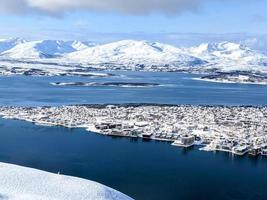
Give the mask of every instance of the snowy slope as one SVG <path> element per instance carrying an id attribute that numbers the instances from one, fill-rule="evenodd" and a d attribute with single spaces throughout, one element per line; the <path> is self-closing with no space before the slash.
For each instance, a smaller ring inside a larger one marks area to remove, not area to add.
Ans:
<path id="1" fill-rule="evenodd" d="M 244 45 L 230 42 L 209 43 L 205 43 L 195 47 L 187 48 L 180 48 L 165 44 L 153 42 L 130 40 L 125 40 L 102 45 L 97 45 L 92 42 L 69 41 L 53 40 L 47 40 L 27 42 L 20 39 L 0 40 L 0 49 L 6 50 L 0 53 L 0 74 L 8 74 L 10 70 L 15 70 L 16 63 L 23 67 L 32 68 L 37 64 L 46 65 L 53 65 L 58 68 L 67 66 L 70 67 L 79 66 L 85 68 L 92 69 L 115 70 L 119 69 L 124 70 L 165 71 L 197 71 L 201 72 L 220 71 L 254 71 L 267 73 L 267 55 L 249 48 Z"/>
<path id="2" fill-rule="evenodd" d="M 22 39 L 18 38 L 10 38 L 8 39 L 0 39 L 0 53 L 1 53 L 10 49 L 14 47 L 19 44 L 25 43 L 26 41 Z"/>
<path id="3" fill-rule="evenodd" d="M 189 54 L 202 58 L 211 63 L 213 63 L 218 64 L 218 65 L 223 67 L 232 66 L 240 67 L 249 66 L 263 66 L 267 65 L 267 56 L 257 51 L 255 51 L 243 45 L 235 43 L 227 42 L 222 42 L 218 43 L 205 43 L 200 45 L 196 47 L 193 47 L 186 50 Z"/>
<path id="4" fill-rule="evenodd" d="M 140 64 L 149 65 L 170 65 L 175 64 L 178 66 L 192 66 L 197 65 L 204 62 L 202 60 L 193 56 L 187 54 L 181 51 L 180 49 L 173 46 L 159 43 L 152 43 L 144 41 L 124 40 L 122 41 L 101 45 L 65 55 L 67 59 L 72 61 L 84 63 L 110 63 L 130 65 Z"/>
<path id="5" fill-rule="evenodd" d="M 92 42 L 82 41 L 84 42 L 76 40 L 74 41 L 66 41 L 65 43 L 72 47 L 75 50 L 72 52 L 77 51 L 84 50 L 88 48 L 89 47 L 93 47 L 97 45 L 96 43 Z"/>
<path id="6" fill-rule="evenodd" d="M 95 182 L 79 178 L 55 174 L 29 168 L 8 164 L 4 163 L 0 163 L 0 199 L 7 200 L 5 199 L 14 200 L 81 200 L 85 199 L 90 200 L 130 200 L 130 198 L 123 194 L 110 188 Z"/>
<path id="7" fill-rule="evenodd" d="M 3 52 L 2 51 L 2 56 L 9 57 L 7 58 L 22 59 L 34 59 L 47 58 L 51 58 L 63 55 L 64 54 L 69 53 L 80 50 L 83 50 L 89 47 L 84 43 L 77 41 L 71 41 L 49 40 L 42 40 L 40 41 L 35 41 L 23 43 L 16 45 L 15 47 Z"/>

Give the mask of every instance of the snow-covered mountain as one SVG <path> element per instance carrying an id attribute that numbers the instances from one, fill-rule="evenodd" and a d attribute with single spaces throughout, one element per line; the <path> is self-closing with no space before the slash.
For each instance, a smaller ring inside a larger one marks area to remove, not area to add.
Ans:
<path id="1" fill-rule="evenodd" d="M 220 65 L 222 64 L 227 65 L 263 65 L 263 66 L 267 65 L 267 56 L 257 51 L 251 49 L 241 44 L 234 43 L 228 42 L 221 42 L 219 43 L 205 43 L 198 46 L 187 49 L 187 52 L 192 55 L 202 58 L 211 63 L 216 63 Z"/>
<path id="2" fill-rule="evenodd" d="M 1 53 L 10 49 L 16 46 L 17 45 L 22 44 L 26 42 L 27 41 L 19 38 L 10 38 L 8 39 L 0 39 L 0 53 Z"/>
<path id="3" fill-rule="evenodd" d="M 85 41 L 85 42 L 80 41 L 76 40 L 74 41 L 68 41 L 64 43 L 71 45 L 69 46 L 71 46 L 77 51 L 84 50 L 88 48 L 89 47 L 93 47 L 97 45 L 96 43 L 92 42 Z"/>
<path id="4" fill-rule="evenodd" d="M 66 58 L 72 61 L 84 63 L 109 63 L 127 65 L 142 65 L 149 66 L 156 65 L 160 66 L 169 65 L 176 65 L 177 67 L 186 66 L 193 66 L 205 63 L 200 59 L 190 55 L 184 52 L 180 49 L 176 47 L 170 45 L 158 43 L 153 43 L 145 41 L 124 40 L 118 42 L 102 45 L 97 46 L 80 51 L 74 52 L 67 55 L 66 54 Z"/>
<path id="5" fill-rule="evenodd" d="M 28 42 L 21 39 L 0 40 L 0 64 L 5 67 L 5 73 L 8 73 L 8 69 L 14 68 L 15 66 L 31 68 L 33 63 L 37 66 L 38 63 L 42 65 L 54 63 L 56 67 L 61 65 L 71 67 L 75 66 L 86 67 L 111 70 L 119 69 L 134 70 L 157 71 L 199 71 L 203 72 L 216 71 L 254 71 L 267 73 L 267 55 L 258 51 L 252 49 L 242 44 L 228 42 L 210 43 L 205 43 L 195 47 L 185 48 L 180 48 L 166 44 L 154 42 L 130 40 L 125 40 L 106 44 L 98 45 L 92 42 L 69 41 L 53 40 L 32 41 Z"/>
<path id="6" fill-rule="evenodd" d="M 90 46 L 85 43 L 78 41 L 72 41 L 50 40 L 42 40 L 40 41 L 36 41 L 20 43 L 13 47 L 1 53 L 1 55 L 9 58 L 20 59 L 33 59 L 48 58 L 52 58 L 64 55 L 65 54 L 77 51 L 83 50 L 89 47 Z"/>

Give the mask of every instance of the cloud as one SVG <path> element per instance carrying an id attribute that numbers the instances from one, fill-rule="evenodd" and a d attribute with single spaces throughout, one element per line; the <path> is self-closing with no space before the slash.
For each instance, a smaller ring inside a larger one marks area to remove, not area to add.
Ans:
<path id="1" fill-rule="evenodd" d="M 252 47 L 250 48 L 254 49 L 267 53 L 267 34 L 261 34 L 263 35 L 259 35 L 252 37 L 251 37 L 243 41 L 243 45 L 244 44 L 247 46 Z"/>
<path id="2" fill-rule="evenodd" d="M 200 4 L 208 0 L 0 0 L 0 11 L 16 13 L 42 12 L 48 14 L 60 15 L 65 13 L 65 12 L 78 10 L 91 11 L 98 11 L 105 12 L 107 11 L 116 12 L 134 15 L 145 15 L 154 12 L 158 12 L 163 13 L 168 15 L 175 14 L 190 10 L 195 10 Z"/>
<path id="3" fill-rule="evenodd" d="M 27 5 L 25 1 L 23 0 L 0 0 L 0 11 L 2 12 L 11 13 L 15 13 L 19 14 L 25 12 L 26 12 L 28 6 Z"/>

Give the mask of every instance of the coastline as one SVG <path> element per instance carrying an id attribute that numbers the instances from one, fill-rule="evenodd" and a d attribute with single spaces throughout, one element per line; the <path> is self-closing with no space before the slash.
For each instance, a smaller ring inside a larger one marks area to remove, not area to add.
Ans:
<path id="1" fill-rule="evenodd" d="M 201 78 L 192 78 L 192 80 L 203 81 L 215 83 L 230 84 L 237 84 L 252 85 L 262 85 L 266 86 L 267 84 L 267 82 L 265 83 L 249 82 L 237 82 L 225 80 L 224 81 L 222 80 L 223 81 L 213 79 Z"/>
<path id="2" fill-rule="evenodd" d="M 214 106 L 170 105 L 148 104 L 127 104 L 109 105 L 92 104 L 90 105 L 84 105 L 53 107 L 37 107 L 33 108 L 15 107 L 0 107 L 0 117 L 7 119 L 14 119 L 26 121 L 42 126 L 60 126 L 68 128 L 83 128 L 87 131 L 109 136 L 142 138 L 148 140 L 158 140 L 171 142 L 176 146 L 187 147 L 195 145 L 205 145 L 201 150 L 212 151 L 227 151 L 234 154 L 243 155 L 243 152 L 239 153 L 240 149 L 244 148 L 244 154 L 259 147 L 264 153 L 267 148 L 267 138 L 264 133 L 265 131 L 264 122 L 267 121 L 267 106 L 258 107 L 252 106 Z M 246 138 L 242 137 L 246 132 L 247 128 L 252 129 L 250 134 L 247 134 Z"/>

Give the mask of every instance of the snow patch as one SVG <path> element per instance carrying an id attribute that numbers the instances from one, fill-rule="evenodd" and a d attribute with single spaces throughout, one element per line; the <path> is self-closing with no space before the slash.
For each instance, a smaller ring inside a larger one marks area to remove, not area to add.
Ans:
<path id="1" fill-rule="evenodd" d="M 35 169 L 23 167 L 15 165 L 3 163 L 0 162 L 0 199 L 4 200 L 8 199 L 9 200 L 77 200 L 87 199 L 108 200 L 130 200 L 131 198 L 115 190 L 95 182 L 79 178 L 57 174 L 55 174 Z"/>

